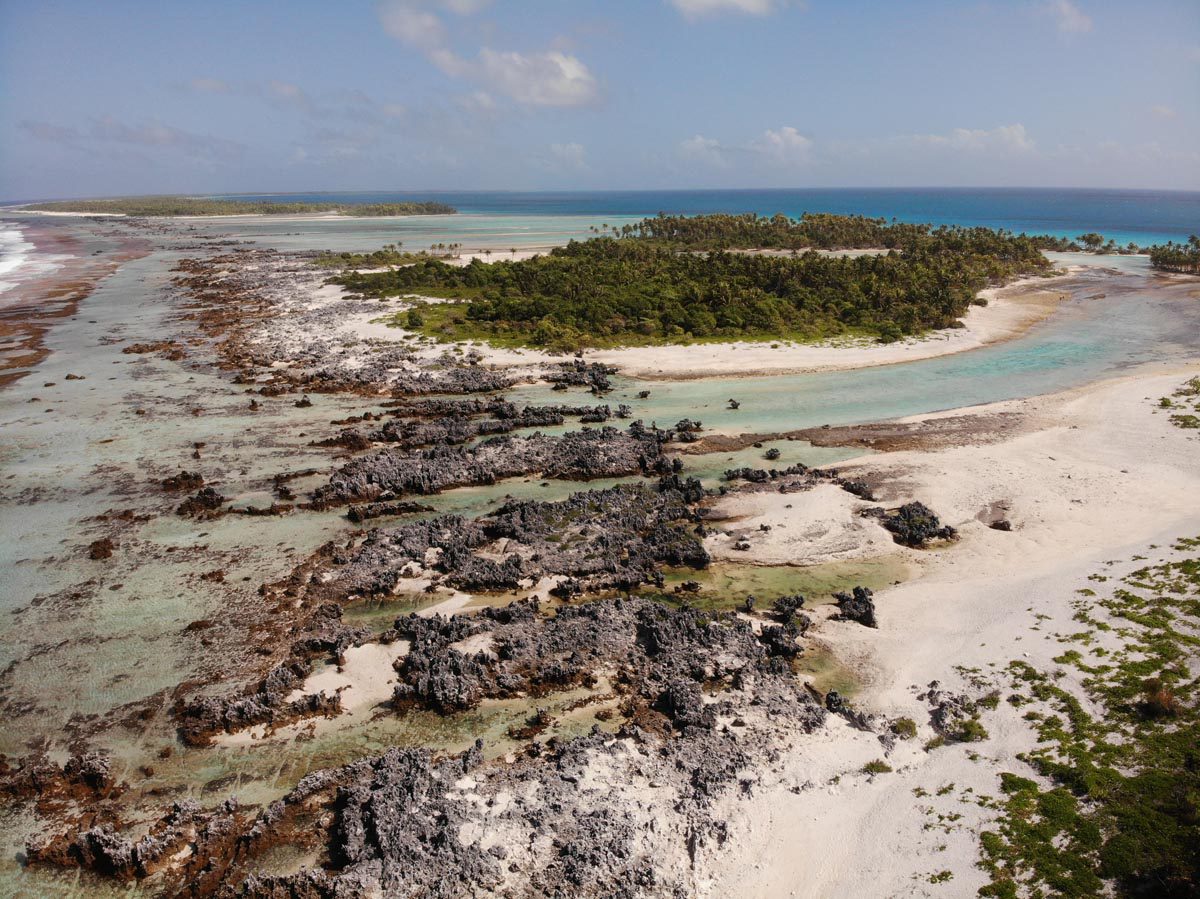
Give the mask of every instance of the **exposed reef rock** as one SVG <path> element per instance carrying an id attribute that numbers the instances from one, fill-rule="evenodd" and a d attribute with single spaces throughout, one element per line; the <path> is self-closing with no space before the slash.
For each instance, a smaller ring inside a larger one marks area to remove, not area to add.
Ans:
<path id="1" fill-rule="evenodd" d="M 932 540 L 953 540 L 957 535 L 957 531 L 949 525 L 942 525 L 937 515 L 922 503 L 913 501 L 902 506 L 891 514 L 881 509 L 870 509 L 867 513 L 879 518 L 881 524 L 892 533 L 895 542 L 911 547 L 920 548 Z"/>
<path id="2" fill-rule="evenodd" d="M 709 558 L 693 531 L 695 516 L 687 502 L 700 488 L 696 482 L 667 477 L 655 489 L 629 485 L 578 493 L 561 502 L 518 501 L 507 503 L 490 516 L 474 520 L 451 515 L 372 532 L 357 550 L 335 554 L 321 585 L 311 588 L 333 598 L 391 593 L 408 571 L 422 570 L 437 583 L 465 590 L 505 590 L 552 575 L 572 579 L 569 593 L 603 589 L 629 589 L 645 582 L 659 583 L 659 565 L 707 566 Z"/>
<path id="3" fill-rule="evenodd" d="M 111 538 L 105 537 L 96 540 L 90 543 L 88 549 L 89 558 L 93 560 L 106 560 L 112 557 L 117 545 Z"/>
<path id="4" fill-rule="evenodd" d="M 77 798 L 82 799 L 93 799 L 99 794 L 115 789 L 109 756 L 100 752 L 91 751 L 74 755 L 61 765 L 39 756 L 23 760 L 15 765 L 0 755 L 0 794 L 15 799 Z"/>
<path id="5" fill-rule="evenodd" d="M 838 619 L 848 621 L 853 621 L 872 628 L 878 627 L 875 615 L 875 609 L 872 590 L 857 585 L 850 594 L 840 592 L 833 594 L 839 609 Z"/>
<path id="6" fill-rule="evenodd" d="M 564 363 L 546 373 L 546 379 L 552 382 L 556 389 L 564 389 L 570 386 L 581 386 L 590 388 L 593 393 L 599 394 L 607 392 L 612 389 L 609 377 L 619 371 L 616 367 L 595 363 L 589 364 L 578 359 Z"/>
<path id="7" fill-rule="evenodd" d="M 691 895 L 696 889 L 687 859 L 700 847 L 726 839 L 727 826 L 715 810 L 715 801 L 754 773 L 784 735 L 812 731 L 826 715 L 751 623 L 729 613 L 717 617 L 633 598 L 602 600 L 560 610 L 550 618 L 528 601 L 466 619 L 399 619 L 396 627 L 414 640 L 413 653 L 429 662 L 456 652 L 449 643 L 485 632 L 497 651 L 474 656 L 468 686 L 479 696 L 586 683 L 588 668 L 605 677 L 620 702 L 622 721 L 613 732 L 531 744 L 512 761 L 483 762 L 481 744 L 458 756 L 435 760 L 425 750 L 393 748 L 381 756 L 311 773 L 284 797 L 248 818 L 231 802 L 208 814 L 180 802 L 138 840 L 105 823 L 66 833 L 29 852 L 32 862 L 77 865 L 127 878 L 156 873 L 167 895 L 272 897 L 460 896 L 483 892 L 504 895 L 641 897 Z M 311 848 L 319 863 L 296 874 L 268 874 L 259 869 L 259 857 L 279 843 Z M 401 666 L 404 702 L 440 707 L 444 697 L 427 675 L 426 661 Z"/>
<path id="8" fill-rule="evenodd" d="M 609 406 L 582 406 L 556 405 L 520 407 L 497 397 L 489 401 L 451 400 L 430 400 L 409 402 L 389 411 L 388 415 L 413 417 L 397 418 L 364 435 L 366 441 L 378 443 L 389 443 L 407 449 L 440 444 L 459 444 L 481 437 L 498 435 L 525 428 L 560 426 L 569 417 L 578 417 L 582 423 L 604 423 L 614 416 Z M 340 445 L 347 445 L 343 436 L 338 438 Z"/>
<path id="9" fill-rule="evenodd" d="M 554 436 L 536 434 L 526 437 L 505 436 L 492 438 L 472 447 L 438 446 L 410 453 L 388 449 L 351 462 L 332 473 L 328 484 L 314 492 L 314 507 L 321 508 L 352 502 L 389 500 L 406 495 L 431 495 L 453 487 L 492 484 L 505 478 L 534 473 L 553 479 L 583 480 L 653 472 L 665 473 L 669 469 L 662 455 L 662 444 L 672 433 L 631 428 L 624 432 L 609 427 Z"/>
<path id="10" fill-rule="evenodd" d="M 222 508 L 227 499 L 211 487 L 204 487 L 177 507 L 176 513 L 181 516 L 202 519 L 219 517 L 222 513 Z"/>
<path id="11" fill-rule="evenodd" d="M 176 710 L 181 740 L 191 745 L 206 745 L 215 734 L 236 731 L 258 724 L 277 726 L 303 718 L 338 714 L 341 710 L 340 697 L 323 693 L 307 694 L 289 701 L 288 696 L 301 685 L 312 669 L 312 658 L 325 655 L 338 662 L 346 649 L 367 639 L 370 632 L 365 628 L 349 628 L 341 622 L 342 611 L 340 606 L 328 602 L 316 609 L 304 630 L 294 635 L 290 658 L 271 669 L 266 676 L 244 695 L 225 698 L 202 696 L 178 705 Z"/>
<path id="12" fill-rule="evenodd" d="M 205 482 L 200 473 L 181 470 L 178 474 L 165 478 L 161 483 L 162 489 L 168 491 L 184 491 L 197 490 L 203 487 Z"/>

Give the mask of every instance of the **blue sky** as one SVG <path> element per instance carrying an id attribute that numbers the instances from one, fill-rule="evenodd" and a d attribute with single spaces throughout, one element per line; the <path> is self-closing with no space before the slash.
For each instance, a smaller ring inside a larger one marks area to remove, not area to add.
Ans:
<path id="1" fill-rule="evenodd" d="M 243 2 L 0 0 L 0 197 L 11 199 L 163 192 L 407 189 L 554 189 L 958 185 L 1200 188 L 1200 4 L 1194 0 L 1010 0 L 1006 2 L 787 0 L 427 0 Z"/>

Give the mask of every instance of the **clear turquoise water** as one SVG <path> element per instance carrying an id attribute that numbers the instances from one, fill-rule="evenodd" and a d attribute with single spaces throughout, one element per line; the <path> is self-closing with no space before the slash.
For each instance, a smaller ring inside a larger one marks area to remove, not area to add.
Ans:
<path id="1" fill-rule="evenodd" d="M 1162 361 L 1178 361 L 1200 355 L 1200 301 L 1188 294 L 1187 286 L 1154 280 L 1143 257 L 1121 259 L 1128 273 L 1115 275 L 1092 267 L 1065 287 L 1073 296 L 1051 318 L 1021 338 L 972 351 L 913 362 L 850 371 L 747 378 L 719 378 L 680 382 L 634 382 L 617 378 L 618 400 L 631 403 L 636 414 L 664 426 L 685 417 L 700 419 L 706 428 L 733 433 L 768 433 L 829 424 L 836 425 L 875 421 L 1058 391 L 1114 375 L 1133 366 Z M 533 400 L 546 394 L 538 387 L 519 392 L 516 399 Z M 650 387 L 649 401 L 637 402 L 635 392 Z M 735 411 L 726 408 L 729 398 L 739 399 L 741 407 Z"/>
<path id="2" fill-rule="evenodd" d="M 562 192 L 420 192 L 300 193 L 269 196 L 284 201 L 333 201 L 349 203 L 378 203 L 405 199 L 436 200 L 453 205 L 463 213 L 555 219 L 565 217 L 593 217 L 613 225 L 663 212 L 670 214 L 743 213 L 799 215 L 806 211 L 869 215 L 911 222 L 1004 228 L 1018 232 L 1074 236 L 1084 231 L 1098 231 L 1122 244 L 1132 241 L 1140 245 L 1183 239 L 1200 231 L 1200 192 L 1072 189 L 973 188 L 865 189 L 837 189 Z M 564 231 L 573 226 L 563 221 Z"/>

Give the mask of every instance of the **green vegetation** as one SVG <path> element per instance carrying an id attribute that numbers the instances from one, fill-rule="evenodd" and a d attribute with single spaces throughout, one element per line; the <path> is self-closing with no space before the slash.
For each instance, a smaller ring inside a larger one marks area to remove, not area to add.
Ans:
<path id="1" fill-rule="evenodd" d="M 1124 578 L 1108 598 L 1081 597 L 1075 601 L 1076 617 L 1095 633 L 1108 630 L 1122 637 L 1121 649 L 1105 652 L 1099 647 L 1062 658 L 1080 671 L 1082 689 L 1068 689 L 1058 676 L 1037 670 L 1024 661 L 1009 666 L 1014 681 L 1023 683 L 1043 710 L 1025 713 L 1038 732 L 1039 746 L 1023 757 L 1051 786 L 1009 772 L 1002 775 L 1001 817 L 995 830 L 982 833 L 983 863 L 992 880 L 979 894 L 992 897 L 1041 896 L 1090 897 L 1104 893 L 1106 881 L 1122 895 L 1195 896 L 1200 888 L 1200 722 L 1196 665 L 1200 649 L 1200 539 L 1180 541 L 1175 547 L 1184 557 L 1139 570 Z"/>
<path id="2" fill-rule="evenodd" d="M 892 733 L 906 740 L 915 738 L 917 734 L 917 727 L 915 722 L 912 718 L 906 717 L 901 717 L 891 722 L 890 728 Z"/>
<path id="3" fill-rule="evenodd" d="M 873 775 L 892 772 L 893 768 L 888 764 L 882 760 L 874 760 L 865 764 L 861 770 L 864 773 Z"/>
<path id="4" fill-rule="evenodd" d="M 138 197 L 84 200 L 68 200 L 29 204 L 23 208 L 34 211 L 120 214 L 132 216 L 175 216 L 274 215 L 329 213 L 357 217 L 372 217 L 410 215 L 449 214 L 457 212 L 453 207 L 434 202 L 410 202 L 379 204 L 358 204 L 283 202 L 177 196 Z"/>
<path id="5" fill-rule="evenodd" d="M 1169 397 L 1161 397 L 1157 406 L 1162 409 L 1177 410 L 1170 417 L 1171 422 L 1178 427 L 1186 429 L 1200 429 L 1200 416 L 1193 413 L 1200 413 L 1200 375 L 1187 381 Z"/>
<path id="6" fill-rule="evenodd" d="M 320 267 L 347 269 L 373 269 L 394 266 L 410 265 L 421 260 L 437 258 L 456 258 L 463 245 L 457 243 L 445 244 L 437 244 L 432 247 L 433 252 L 421 251 L 414 253 L 402 250 L 402 241 L 392 244 L 385 244 L 381 249 L 367 253 L 340 252 L 342 253 L 324 252 L 315 259 L 314 264 Z"/>
<path id="7" fill-rule="evenodd" d="M 643 345 L 722 339 L 817 339 L 845 335 L 868 335 L 887 342 L 935 328 L 953 327 L 982 289 L 1020 275 L 1046 272 L 1050 266 L 1032 239 L 981 228 L 934 228 L 859 217 L 807 216 L 797 221 L 746 216 L 705 216 L 691 219 L 660 217 L 623 230 L 624 237 L 601 237 L 568 245 L 531 259 L 455 266 L 427 258 L 383 274 L 344 274 L 333 281 L 368 296 L 422 295 L 463 300 L 426 310 L 424 332 L 448 340 L 482 339 L 501 345 L 529 345 L 565 350 L 586 346 Z M 895 252 L 843 258 L 807 252 L 789 256 L 730 252 L 726 247 L 780 246 L 788 242 L 807 247 L 852 246 L 889 248 Z"/>
<path id="8" fill-rule="evenodd" d="M 1195 274 L 1200 273 L 1200 236 L 1191 235 L 1186 244 L 1178 244 L 1169 241 L 1166 245 L 1158 245 L 1150 248 L 1149 253 L 1152 266 L 1161 270 Z"/>

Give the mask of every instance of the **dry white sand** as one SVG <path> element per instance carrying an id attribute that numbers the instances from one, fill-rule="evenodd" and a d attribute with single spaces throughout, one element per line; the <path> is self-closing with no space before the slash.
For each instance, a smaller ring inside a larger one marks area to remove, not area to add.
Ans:
<path id="1" fill-rule="evenodd" d="M 343 709 L 347 712 L 364 705 L 376 705 L 391 698 L 395 679 L 393 662 L 407 653 L 410 643 L 403 639 L 389 644 L 369 643 L 346 649 L 342 666 L 330 665 L 309 676 L 301 687 L 287 697 L 288 703 L 306 695 L 324 692 L 331 694 L 339 693 Z"/>
<path id="2" fill-rule="evenodd" d="M 1032 734 L 1016 712 L 985 718 L 991 737 L 980 743 L 952 745 L 926 753 L 920 745 L 934 734 L 928 725 L 928 706 L 915 697 L 933 679 L 957 690 L 965 685 L 957 665 L 987 673 L 1020 657 L 1047 669 L 1064 647 L 1050 634 L 1073 631 L 1069 601 L 1108 560 L 1127 559 L 1177 537 L 1200 534 L 1200 441 L 1153 409 L 1154 402 L 1200 368 L 1168 374 L 1142 373 L 1061 394 L 982 407 L 986 411 L 1018 411 L 1028 414 L 1028 429 L 1006 442 L 926 453 L 910 451 L 875 455 L 841 467 L 892 473 L 903 486 L 892 499 L 920 498 L 961 531 L 961 540 L 949 549 L 921 554 L 921 576 L 876 595 L 879 630 L 834 621 L 818 624 L 818 637 L 856 670 L 864 685 L 854 701 L 867 712 L 914 718 L 921 727 L 918 739 L 900 742 L 887 761 L 897 771 L 872 777 L 859 771 L 865 762 L 885 756 L 877 738 L 834 722 L 829 732 L 797 742 L 772 769 L 762 771 L 752 796 L 729 799 L 723 811 L 731 824 L 732 842 L 702 861 L 708 896 L 967 896 L 986 881 L 977 866 L 978 832 L 986 826 L 989 813 L 962 798 L 967 787 L 979 794 L 997 795 L 999 770 L 1026 771 L 1016 754 L 1031 747 Z M 996 502 L 1007 502 L 1013 532 L 992 531 L 975 519 L 978 512 Z M 1036 613 L 1052 616 L 1039 633 L 1031 631 Z M 954 879 L 935 885 L 930 875 L 950 870 Z"/>
<path id="3" fill-rule="evenodd" d="M 860 501 L 837 486 L 825 483 L 802 492 L 782 494 L 775 490 L 747 493 L 731 493 L 715 502 L 710 511 L 714 532 L 705 538 L 705 547 L 715 560 L 768 565 L 808 565 L 893 554 L 902 550 L 874 520 L 859 517 L 858 510 L 875 504 Z M 750 544 L 750 550 L 739 550 L 734 547 L 743 539 Z"/>

